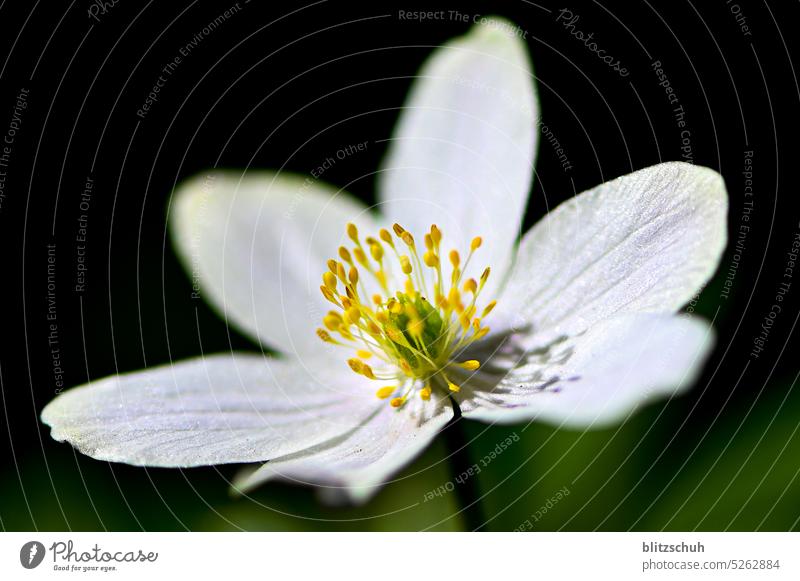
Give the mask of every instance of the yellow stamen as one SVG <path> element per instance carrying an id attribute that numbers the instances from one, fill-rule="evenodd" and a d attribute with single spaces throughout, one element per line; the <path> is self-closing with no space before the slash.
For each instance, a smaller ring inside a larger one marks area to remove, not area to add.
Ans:
<path id="1" fill-rule="evenodd" d="M 347 234 L 350 239 L 354 242 L 358 244 L 358 230 L 355 224 L 351 223 L 348 223 L 346 229 Z"/>
<path id="2" fill-rule="evenodd" d="M 471 276 L 474 251 L 482 246 L 482 238 L 476 237 L 471 242 L 465 262 L 458 251 L 442 248 L 443 234 L 434 223 L 428 232 L 420 232 L 425 246 L 418 252 L 413 234 L 397 223 L 390 229 L 381 229 L 376 237 L 367 236 L 362 240 L 355 223 L 347 223 L 346 234 L 355 246 L 338 248 L 338 257 L 327 261 L 320 290 L 324 297 L 336 307 L 322 317 L 323 326 L 316 331 L 321 341 L 349 348 L 354 355 L 347 362 L 352 371 L 373 380 L 397 380 L 395 385 L 388 385 L 375 392 L 377 397 L 390 400 L 392 406 L 399 408 L 416 392 L 423 401 L 430 401 L 436 388 L 449 394 L 458 392 L 463 387 L 447 378 L 446 371 L 455 367 L 471 371 L 481 368 L 478 360 L 456 361 L 455 356 L 490 332 L 483 324 L 483 318 L 495 308 L 495 300 L 483 305 L 478 300 L 491 272 L 487 267 L 479 277 Z M 442 272 L 442 256 L 448 257 L 453 270 L 446 274 Z M 395 246 L 393 236 L 397 236 L 408 250 L 403 255 Z M 367 361 L 376 361 L 377 368 L 373 371 Z M 400 288 L 388 286 L 391 278 Z M 385 244 L 393 251 L 387 254 Z"/>
<path id="3" fill-rule="evenodd" d="M 334 315 L 330 314 L 323 317 L 323 323 L 328 330 L 333 331 L 338 330 L 342 323 L 342 318 L 338 315 Z"/>
<path id="4" fill-rule="evenodd" d="M 361 313 L 359 308 L 355 306 L 352 306 L 345 311 L 345 319 L 352 324 L 356 324 L 361 317 Z"/>
<path id="5" fill-rule="evenodd" d="M 326 271 L 323 275 L 323 281 L 326 287 L 330 289 L 331 291 L 335 291 L 337 287 L 337 279 L 334 273 L 330 272 L 331 271 Z"/>
<path id="6" fill-rule="evenodd" d="M 381 229 L 379 232 L 379 237 L 386 243 L 391 247 L 394 248 L 394 245 L 393 240 L 389 231 L 385 229 Z"/>
<path id="7" fill-rule="evenodd" d="M 366 268 L 369 268 L 369 264 L 365 253 L 362 248 L 357 247 L 353 249 L 353 254 L 357 262 Z"/>
<path id="8" fill-rule="evenodd" d="M 489 276 L 491 271 L 490 267 L 486 267 L 486 268 L 483 272 L 480 279 L 480 283 L 481 289 L 483 286 L 486 282 Z"/>
<path id="9" fill-rule="evenodd" d="M 440 229 L 434 224 L 431 227 L 431 236 L 435 245 L 438 247 L 442 239 L 442 234 Z"/>
<path id="10" fill-rule="evenodd" d="M 320 289 L 324 297 L 329 301 L 337 305 L 340 303 L 336 298 L 332 291 L 327 287 L 323 285 Z"/>
<path id="11" fill-rule="evenodd" d="M 430 250 L 425 252 L 423 256 L 423 260 L 428 267 L 435 268 L 439 265 L 439 257 Z"/>
<path id="12" fill-rule="evenodd" d="M 458 252 L 456 250 L 452 250 L 449 255 L 449 259 L 454 269 L 458 269 L 460 264 L 460 256 Z"/>

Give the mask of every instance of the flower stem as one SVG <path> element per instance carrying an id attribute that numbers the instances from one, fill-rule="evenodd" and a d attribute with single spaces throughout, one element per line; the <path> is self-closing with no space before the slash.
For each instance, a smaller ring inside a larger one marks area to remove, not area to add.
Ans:
<path id="1" fill-rule="evenodd" d="M 453 401 L 453 406 L 455 414 L 451 421 L 443 428 L 442 434 L 448 454 L 448 461 L 455 493 L 458 499 L 465 528 L 470 531 L 476 531 L 482 528 L 486 522 L 484 516 L 479 487 L 473 464 L 470 459 L 466 432 L 464 427 L 465 421 L 457 404 Z"/>

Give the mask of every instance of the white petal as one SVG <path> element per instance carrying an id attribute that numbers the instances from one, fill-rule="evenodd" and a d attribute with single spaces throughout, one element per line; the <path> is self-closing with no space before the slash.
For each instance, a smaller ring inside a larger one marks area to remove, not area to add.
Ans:
<path id="1" fill-rule="evenodd" d="M 231 322 L 243 331 L 284 352 L 315 352 L 321 343 L 314 333 L 329 306 L 321 296 L 319 288 L 327 259 L 336 257 L 338 246 L 347 241 L 345 228 L 347 221 L 353 221 L 366 231 L 374 231 L 373 223 L 363 206 L 349 196 L 311 178 L 267 172 L 231 172 L 220 171 L 188 180 L 177 190 L 171 213 L 171 227 L 177 249 L 200 292 Z"/>
<path id="2" fill-rule="evenodd" d="M 322 496 L 330 502 L 337 503 L 345 499 L 358 503 L 367 501 L 396 472 L 420 453 L 453 416 L 452 407 L 446 398 L 437 400 L 435 395 L 427 403 L 416 397 L 408 400 L 401 409 L 393 409 L 385 400 L 381 410 L 358 428 L 336 440 L 299 453 L 270 461 L 253 472 L 246 472 L 233 484 L 236 490 L 247 491 L 269 480 L 277 478 L 303 484 L 315 484 L 323 487 Z"/>
<path id="3" fill-rule="evenodd" d="M 537 419 L 572 427 L 604 427 L 619 420 L 646 401 L 678 393 L 692 384 L 713 344 L 712 329 L 703 321 L 683 315 L 631 314 L 610 318 L 594 326 L 583 334 L 555 341 L 550 346 L 529 351 L 519 366 L 511 371 L 493 388 L 477 386 L 481 376 L 475 375 L 469 389 L 462 389 L 463 399 L 460 403 L 464 417 L 491 422 L 509 423 Z"/>
<path id="4" fill-rule="evenodd" d="M 712 170 L 679 162 L 669 162 L 650 167 L 602 184 L 562 204 L 533 227 L 522 240 L 513 273 L 499 305 L 500 317 L 511 312 L 534 326 L 534 330 L 552 329 L 559 333 L 570 334 L 618 312 L 674 312 L 691 299 L 715 273 L 726 242 L 727 194 L 721 176 Z"/>
<path id="5" fill-rule="evenodd" d="M 321 376 L 293 361 L 272 360 L 258 355 L 218 355 L 107 378 L 65 392 L 52 401 L 42 412 L 42 420 L 52 427 L 52 437 L 59 441 L 67 441 L 83 453 L 98 459 L 146 466 L 179 467 L 261 461 L 313 446 L 346 432 L 372 414 L 376 408 L 373 386 L 353 374 L 326 369 Z"/>
<path id="6" fill-rule="evenodd" d="M 490 264 L 497 274 L 488 287 L 498 283 L 504 273 L 519 231 L 528 195 L 536 145 L 536 123 L 538 107 L 533 88 L 533 77 L 524 42 L 501 27 L 512 25 L 500 19 L 493 19 L 499 26 L 477 25 L 466 35 L 440 47 L 425 64 L 411 90 L 379 179 L 379 196 L 384 205 L 380 209 L 390 219 L 398 222 L 420 238 L 434 222 L 443 229 L 447 248 L 455 244 L 459 251 L 468 250 L 470 240 L 477 235 L 484 236 L 484 246 L 476 259 L 482 268 Z"/>

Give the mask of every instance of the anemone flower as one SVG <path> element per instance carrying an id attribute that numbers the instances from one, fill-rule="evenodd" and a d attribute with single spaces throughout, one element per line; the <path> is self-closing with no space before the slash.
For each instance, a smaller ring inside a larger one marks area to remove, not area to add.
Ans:
<path id="1" fill-rule="evenodd" d="M 275 477 L 320 486 L 332 496 L 363 502 L 420 452 L 455 415 L 492 424 L 543 420 L 566 427 L 592 428 L 619 421 L 648 399 L 675 394 L 693 382 L 713 342 L 711 326 L 696 318 L 676 314 L 714 274 L 726 242 L 727 195 L 720 175 L 709 169 L 676 162 L 659 164 L 604 183 L 561 204 L 519 239 L 536 149 L 538 109 L 526 48 L 506 21 L 490 19 L 436 50 L 424 66 L 411 91 L 378 179 L 377 212 L 317 179 L 270 172 L 214 171 L 183 183 L 174 194 L 169 222 L 177 252 L 211 304 L 235 327 L 275 353 L 213 355 L 95 381 L 59 395 L 41 413 L 53 436 L 96 459 L 153 467 L 189 467 L 230 463 L 255 463 L 234 482 L 242 492 Z"/>

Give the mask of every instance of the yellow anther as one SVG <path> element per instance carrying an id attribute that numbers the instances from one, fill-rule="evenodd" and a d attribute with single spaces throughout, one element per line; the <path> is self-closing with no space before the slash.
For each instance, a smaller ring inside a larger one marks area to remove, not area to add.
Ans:
<path id="1" fill-rule="evenodd" d="M 355 224 L 351 223 L 348 223 L 346 229 L 347 235 L 353 242 L 358 243 L 358 230 Z"/>
<path id="2" fill-rule="evenodd" d="M 449 259 L 454 269 L 458 269 L 460 264 L 460 257 L 459 253 L 455 250 L 452 250 L 449 254 Z"/>
<path id="3" fill-rule="evenodd" d="M 417 338 L 421 337 L 425 327 L 425 322 L 419 319 L 411 320 L 407 325 L 408 333 L 413 337 Z"/>
<path id="4" fill-rule="evenodd" d="M 462 257 L 458 251 L 440 247 L 443 240 L 442 231 L 434 224 L 427 233 L 421 231 L 425 246 L 418 252 L 413 234 L 398 224 L 389 229 L 381 229 L 376 237 L 366 236 L 362 241 L 357 226 L 348 222 L 345 233 L 355 246 L 338 248 L 338 257 L 327 261 L 327 272 L 323 273 L 321 291 L 324 297 L 339 308 L 324 315 L 317 334 L 323 341 L 350 348 L 353 355 L 347 362 L 354 372 L 373 380 L 378 379 L 366 361 L 374 357 L 389 365 L 377 374 L 382 378 L 396 376 L 398 381 L 409 382 L 407 389 L 400 385 L 388 385 L 374 392 L 378 398 L 391 400 L 392 406 L 400 408 L 416 392 L 424 402 L 430 400 L 434 389 L 431 378 L 441 376 L 448 392 L 457 392 L 462 388 L 445 376 L 446 370 L 456 367 L 471 371 L 481 368 L 478 360 L 456 361 L 455 356 L 490 331 L 481 320 L 497 305 L 493 300 L 479 312 L 476 302 L 490 273 L 488 267 L 479 278 L 462 276 Z M 397 272 L 398 266 L 402 273 L 399 287 L 389 287 L 388 272 Z M 442 271 L 442 256 L 448 256 L 452 268 L 448 285 Z M 371 293 L 361 295 L 367 277 L 379 286 Z M 394 243 L 395 234 L 409 250 L 404 254 L 399 253 Z M 471 242 L 469 256 L 482 245 L 482 238 L 476 237 Z M 394 250 L 387 255 L 384 243 Z"/>
<path id="5" fill-rule="evenodd" d="M 353 249 L 353 254 L 358 262 L 360 264 L 366 268 L 368 268 L 368 264 L 366 255 L 362 248 L 357 247 Z"/>
<path id="6" fill-rule="evenodd" d="M 345 315 L 346 315 L 345 319 L 353 324 L 357 323 L 361 317 L 361 313 L 359 307 L 353 306 L 346 310 Z"/>
<path id="7" fill-rule="evenodd" d="M 353 372 L 360 374 L 370 379 L 375 379 L 374 374 L 370 366 L 355 358 L 350 358 L 347 362 Z"/>
<path id="8" fill-rule="evenodd" d="M 348 278 L 351 284 L 356 285 L 358 284 L 359 279 L 359 275 L 358 271 L 355 267 L 351 267 L 348 274 Z"/>
<path id="9" fill-rule="evenodd" d="M 362 364 L 362 374 L 369 379 L 375 380 L 376 378 L 370 366 L 366 364 Z"/>
<path id="10" fill-rule="evenodd" d="M 389 231 L 385 229 L 381 229 L 379 232 L 379 237 L 386 243 L 391 247 L 393 248 L 394 246 L 393 240 L 390 232 Z"/>
<path id="11" fill-rule="evenodd" d="M 323 281 L 326 287 L 328 287 L 331 291 L 335 291 L 337 287 L 337 279 L 334 273 L 330 272 L 331 271 L 326 271 L 323 275 Z"/>
<path id="12" fill-rule="evenodd" d="M 327 287 L 321 284 L 320 289 L 324 297 L 329 301 L 334 304 L 338 305 L 339 303 L 332 291 Z"/>
<path id="13" fill-rule="evenodd" d="M 480 362 L 476 360 L 468 360 L 463 362 L 457 363 L 458 366 L 464 369 L 472 371 L 477 370 L 480 366 Z"/>
<path id="14" fill-rule="evenodd" d="M 433 252 L 429 250 L 424 253 L 423 260 L 428 267 L 435 268 L 439 265 L 439 257 Z"/>
<path id="15" fill-rule="evenodd" d="M 449 292 L 447 299 L 450 304 L 454 306 L 461 304 L 461 297 L 458 288 L 452 287 Z"/>
<path id="16" fill-rule="evenodd" d="M 340 316 L 336 316 L 328 314 L 323 319 L 323 323 L 328 330 L 333 331 L 337 331 L 342 324 L 342 320 Z"/>
<path id="17" fill-rule="evenodd" d="M 442 239 L 442 233 L 440 229 L 434 224 L 431 227 L 431 236 L 435 245 L 438 246 Z"/>
<path id="18" fill-rule="evenodd" d="M 405 338 L 402 332 L 394 326 L 386 326 L 384 330 L 389 338 L 396 343 L 405 343 Z"/>

